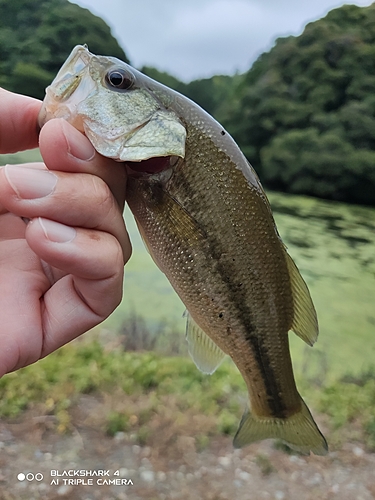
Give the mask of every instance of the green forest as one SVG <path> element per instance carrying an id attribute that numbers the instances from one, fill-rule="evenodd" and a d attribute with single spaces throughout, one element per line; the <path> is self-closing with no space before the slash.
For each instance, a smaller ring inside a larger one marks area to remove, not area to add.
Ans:
<path id="1" fill-rule="evenodd" d="M 233 136 L 259 175 L 265 187 L 275 190 L 361 204 L 375 204 L 375 4 L 365 8 L 349 5 L 333 10 L 321 20 L 308 24 L 301 35 L 279 38 L 272 49 L 262 55 L 245 74 L 229 76 L 220 75 L 187 83 L 181 82 L 173 76 L 150 67 L 140 68 L 147 74 L 193 99 L 222 123 Z M 92 52 L 116 56 L 128 62 L 126 54 L 113 37 L 104 21 L 82 8 L 65 0 L 0 0 L 0 85 L 8 89 L 40 98 L 44 96 L 44 89 L 52 79 L 74 45 L 87 43 Z"/>
<path id="2" fill-rule="evenodd" d="M 0 86 L 12 91 L 43 99 L 45 87 L 51 82 L 74 46 L 78 44 L 88 44 L 93 53 L 109 54 L 129 62 L 123 50 L 112 35 L 109 27 L 101 18 L 94 16 L 91 12 L 65 0 L 0 0 Z"/>

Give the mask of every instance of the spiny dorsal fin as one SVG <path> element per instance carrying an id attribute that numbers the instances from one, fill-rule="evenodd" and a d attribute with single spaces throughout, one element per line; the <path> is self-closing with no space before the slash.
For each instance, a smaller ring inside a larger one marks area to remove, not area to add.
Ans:
<path id="1" fill-rule="evenodd" d="M 194 362 L 200 371 L 207 374 L 212 374 L 220 364 L 226 354 L 204 333 L 204 332 L 194 321 L 187 310 L 184 315 L 187 317 L 186 332 L 186 337 L 188 344 L 188 351 Z"/>
<path id="2" fill-rule="evenodd" d="M 294 315 L 291 329 L 304 341 L 311 346 L 316 342 L 318 335 L 318 324 L 316 312 L 307 286 L 294 262 L 287 252 L 285 252 L 290 279 L 294 305 Z"/>

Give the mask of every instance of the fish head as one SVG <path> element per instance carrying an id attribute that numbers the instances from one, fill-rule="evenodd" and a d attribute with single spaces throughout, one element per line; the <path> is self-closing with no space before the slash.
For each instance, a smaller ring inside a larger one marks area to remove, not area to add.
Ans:
<path id="1" fill-rule="evenodd" d="M 76 46 L 71 53 L 51 84 L 46 90 L 46 94 L 39 117 L 39 123 L 41 127 L 51 118 L 63 118 L 86 135 L 98 152 L 104 156 L 126 162 L 138 162 L 148 168 L 161 170 L 185 155 L 186 128 L 169 104 L 173 98 L 173 91 L 154 81 L 117 58 L 95 55 L 89 52 L 86 46 Z M 162 159 L 153 165 L 152 159 Z"/>

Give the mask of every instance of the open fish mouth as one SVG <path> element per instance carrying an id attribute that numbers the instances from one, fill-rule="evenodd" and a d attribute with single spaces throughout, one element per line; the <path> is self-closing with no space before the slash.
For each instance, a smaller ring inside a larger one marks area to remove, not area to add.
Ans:
<path id="1" fill-rule="evenodd" d="M 177 156 L 166 156 L 164 157 L 154 157 L 144 160 L 137 162 L 133 162 L 129 161 L 125 162 L 127 168 L 128 174 L 134 177 L 139 177 L 145 175 L 154 175 L 169 169 L 177 164 L 179 157 Z"/>

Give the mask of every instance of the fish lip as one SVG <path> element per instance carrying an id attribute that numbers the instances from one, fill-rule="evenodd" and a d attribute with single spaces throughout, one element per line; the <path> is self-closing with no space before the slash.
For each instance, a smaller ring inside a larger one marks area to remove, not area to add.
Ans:
<path id="1" fill-rule="evenodd" d="M 38 125 L 41 129 L 45 123 L 51 119 L 56 118 L 63 118 L 69 122 L 73 120 L 76 109 L 80 102 L 86 98 L 96 89 L 96 84 L 90 77 L 89 66 L 92 60 L 95 56 L 88 51 L 87 47 L 78 45 L 72 51 L 52 82 L 46 89 L 46 94 L 40 111 L 38 117 Z M 83 81 L 85 82 L 84 88 L 77 92 Z M 84 94 L 81 99 L 80 94 Z"/>

